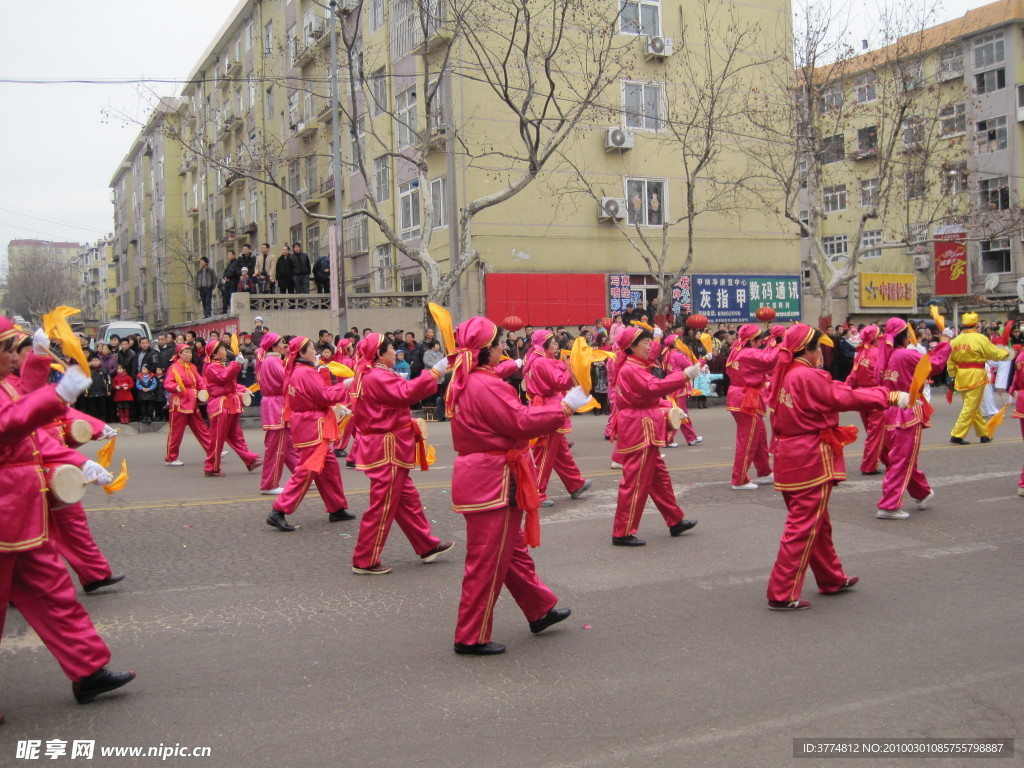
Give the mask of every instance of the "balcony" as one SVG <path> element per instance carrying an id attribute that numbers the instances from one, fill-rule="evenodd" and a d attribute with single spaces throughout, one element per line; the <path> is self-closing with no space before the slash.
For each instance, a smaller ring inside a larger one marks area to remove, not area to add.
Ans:
<path id="1" fill-rule="evenodd" d="M 241 72 L 242 65 L 241 56 L 233 59 L 225 66 L 225 77 L 234 78 Z"/>
<path id="2" fill-rule="evenodd" d="M 296 51 L 295 66 L 302 67 L 312 62 L 316 59 L 318 51 L 318 47 L 315 40 L 311 40 L 305 38 L 296 41 Z"/>
<path id="3" fill-rule="evenodd" d="M 330 176 L 323 181 L 319 186 L 318 197 L 325 198 L 331 196 L 334 191 L 335 185 L 333 176 Z"/>
<path id="4" fill-rule="evenodd" d="M 858 161 L 870 159 L 876 159 L 878 156 L 878 147 L 873 147 L 865 149 L 860 149 L 852 153 L 847 158 L 852 161 Z"/>
<path id="5" fill-rule="evenodd" d="M 312 120 L 306 121 L 303 120 L 293 124 L 291 127 L 293 132 L 293 137 L 302 137 L 304 138 L 310 136 L 318 130 L 317 122 Z"/>
<path id="6" fill-rule="evenodd" d="M 332 119 L 331 100 L 329 99 L 325 99 L 316 114 L 316 120 L 319 122 L 328 122 Z"/>
<path id="7" fill-rule="evenodd" d="M 198 218 L 199 214 L 199 207 L 193 207 L 186 210 L 186 215 L 190 217 L 194 217 Z"/>

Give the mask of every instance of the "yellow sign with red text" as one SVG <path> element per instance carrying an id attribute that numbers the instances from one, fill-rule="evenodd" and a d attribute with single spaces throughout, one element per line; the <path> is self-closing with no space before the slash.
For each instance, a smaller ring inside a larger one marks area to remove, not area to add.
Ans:
<path id="1" fill-rule="evenodd" d="M 915 309 L 917 305 L 916 278 L 915 274 L 870 273 L 864 272 L 859 274 L 860 308 L 890 308 Z"/>

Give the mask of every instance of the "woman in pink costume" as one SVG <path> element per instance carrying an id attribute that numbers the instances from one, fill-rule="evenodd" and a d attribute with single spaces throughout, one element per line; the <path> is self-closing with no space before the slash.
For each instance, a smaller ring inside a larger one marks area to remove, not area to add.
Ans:
<path id="1" fill-rule="evenodd" d="M 264 495 L 278 495 L 283 491 L 280 482 L 284 466 L 293 474 L 297 465 L 290 429 L 283 420 L 285 371 L 283 357 L 287 345 L 279 334 L 268 332 L 260 340 L 260 347 L 256 354 L 256 376 L 262 396 L 260 405 L 262 425 L 265 435 L 265 449 L 260 491 Z"/>
<path id="2" fill-rule="evenodd" d="M 879 349 L 877 342 L 879 332 L 878 327 L 873 324 L 865 327 L 860 334 L 861 343 L 855 355 L 851 372 L 845 382 L 854 388 L 878 386 L 880 369 L 878 365 Z M 887 462 L 885 443 L 886 434 L 885 411 L 875 411 L 860 413 L 865 429 L 865 443 L 860 468 L 862 475 L 874 475 L 879 473 L 878 464 Z"/>
<path id="3" fill-rule="evenodd" d="M 236 452 L 250 472 L 262 465 L 260 457 L 249 450 L 240 426 L 242 403 L 238 378 L 241 372 L 243 360 L 241 354 L 228 365 L 227 360 L 228 348 L 225 342 L 214 340 L 206 345 L 206 363 L 204 370 L 209 396 L 207 411 L 211 426 L 212 444 L 208 460 L 211 468 L 205 471 L 206 476 L 219 477 L 225 476 L 220 467 L 221 454 L 226 444 Z"/>
<path id="4" fill-rule="evenodd" d="M 178 344 L 164 379 L 164 388 L 170 396 L 169 407 L 169 429 L 165 457 L 165 466 L 183 466 L 178 457 L 181 443 L 186 427 L 190 429 L 206 454 L 204 469 L 208 474 L 215 468 L 212 459 L 213 439 L 208 428 L 199 411 L 198 393 L 207 389 L 206 381 L 193 363 L 193 349 L 186 344 Z"/>
<path id="5" fill-rule="evenodd" d="M 757 344 L 762 332 L 757 324 L 746 324 L 739 328 L 736 342 L 731 351 L 726 364 L 730 385 L 726 399 L 727 410 L 731 413 L 736 423 L 737 431 L 731 486 L 735 490 L 756 490 L 759 485 L 771 483 L 773 479 L 769 457 L 764 417 L 766 412 L 764 394 L 765 383 L 778 358 L 778 349 L 773 345 L 763 349 Z M 752 463 L 757 473 L 752 483 L 747 473 Z"/>

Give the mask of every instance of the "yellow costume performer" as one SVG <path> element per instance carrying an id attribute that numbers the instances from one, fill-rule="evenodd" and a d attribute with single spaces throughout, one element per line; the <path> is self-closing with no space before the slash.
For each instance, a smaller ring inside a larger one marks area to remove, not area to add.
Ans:
<path id="1" fill-rule="evenodd" d="M 999 361 L 1008 357 L 1008 350 L 998 348 L 987 338 L 976 330 L 979 319 L 977 313 L 969 312 L 962 315 L 963 331 L 950 342 L 951 351 L 947 367 L 949 375 L 955 379 L 955 390 L 962 393 L 963 407 L 952 431 L 950 442 L 957 444 L 968 444 L 964 438 L 972 425 L 983 443 L 991 440 L 980 407 L 987 379 L 986 360 Z"/>

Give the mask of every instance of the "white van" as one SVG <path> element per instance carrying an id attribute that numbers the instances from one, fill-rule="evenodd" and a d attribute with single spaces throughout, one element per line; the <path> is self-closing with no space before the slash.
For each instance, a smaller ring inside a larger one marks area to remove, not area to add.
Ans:
<path id="1" fill-rule="evenodd" d="M 151 331 L 147 323 L 143 322 L 129 321 L 113 321 L 100 327 L 97 341 L 104 342 L 108 342 L 112 335 L 117 335 L 120 339 L 137 334 L 143 338 L 152 339 Z"/>

